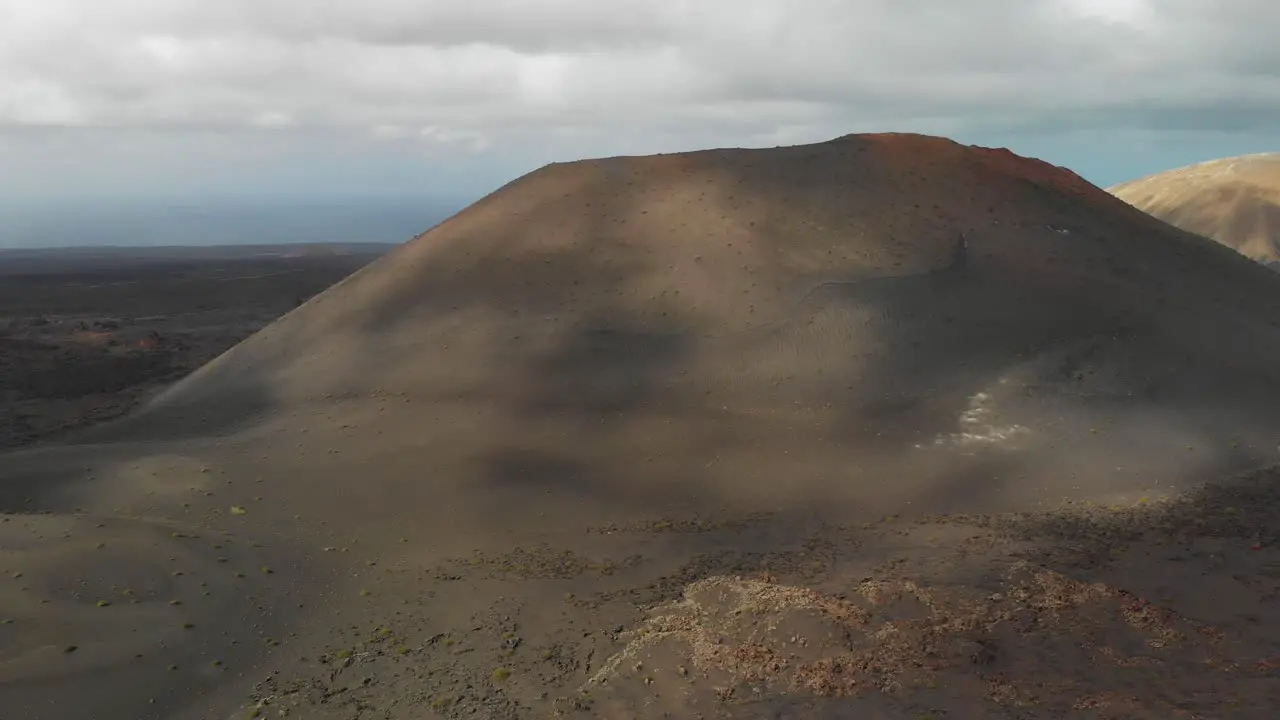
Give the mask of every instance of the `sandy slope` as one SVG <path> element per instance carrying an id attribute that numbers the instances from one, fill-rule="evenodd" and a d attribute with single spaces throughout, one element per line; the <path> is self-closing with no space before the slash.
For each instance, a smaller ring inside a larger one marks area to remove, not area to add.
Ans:
<path id="1" fill-rule="evenodd" d="M 10 523 L 42 537 L 0 558 L 4 574 L 49 566 L 42 591 L 15 581 L 0 588 L 16 605 L 0 654 L 0 703 L 33 718 L 243 717 L 284 712 L 307 718 L 544 717 L 559 713 L 601 717 L 923 717 L 946 708 L 965 717 L 1024 717 L 1033 711 L 1168 718 L 1235 699 L 1236 717 L 1263 717 L 1278 688 L 1267 661 L 1280 639 L 1257 630 L 1275 583 L 1271 476 L 1167 506 L 1159 502 L 1180 490 L 1275 458 L 1280 277 L 1213 243 L 1169 228 L 1063 170 L 1007 153 L 917 136 L 883 134 L 773 150 L 731 150 L 557 164 L 519 179 L 324 293 L 193 374 L 129 420 L 85 433 L 78 446 L 3 456 L 0 497 Z M 96 705 L 137 662 L 161 667 L 114 709 Z M 1189 566 L 1221 579 L 1215 603 L 1180 574 Z M 138 606 L 92 602 L 129 584 L 149 588 Z M 104 534 L 133 542 L 127 556 L 100 555 L 95 540 Z M 1187 616 L 1149 610 L 1148 594 Z M 1065 500 L 1103 503 L 1062 515 Z M 1262 578 L 1229 588 L 1225 577 Z M 1206 657 L 1226 669 L 1206 677 Z"/>
<path id="2" fill-rule="evenodd" d="M 1217 240 L 1251 258 L 1268 264 L 1280 262 L 1280 153 L 1264 153 L 1205 162 L 1156 174 L 1117 185 L 1107 189 L 1123 200 L 1179 228 Z"/>

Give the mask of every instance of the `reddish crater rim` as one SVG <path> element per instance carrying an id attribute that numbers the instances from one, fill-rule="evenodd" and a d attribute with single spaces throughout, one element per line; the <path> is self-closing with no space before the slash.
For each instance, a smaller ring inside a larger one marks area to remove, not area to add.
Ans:
<path id="1" fill-rule="evenodd" d="M 1060 167 L 1039 159 L 1019 155 L 1007 148 L 994 148 L 975 145 L 963 145 L 945 137 L 913 133 L 885 132 L 880 133 L 854 134 L 843 136 L 837 140 L 871 143 L 881 150 L 904 156 L 926 153 L 946 153 L 954 159 L 973 161 L 989 174 L 1020 178 L 1043 187 L 1067 194 L 1090 198 L 1111 197 L 1105 191 L 1090 183 L 1068 168 Z"/>
<path id="2" fill-rule="evenodd" d="M 1038 185 L 1056 190 L 1063 193 L 1086 197 L 1111 197 L 1105 191 L 1090 183 L 1068 168 L 1057 166 L 1042 160 L 1018 155 L 1007 148 L 992 148 L 976 146 L 968 146 L 980 163 L 993 170 L 1025 179 Z"/>

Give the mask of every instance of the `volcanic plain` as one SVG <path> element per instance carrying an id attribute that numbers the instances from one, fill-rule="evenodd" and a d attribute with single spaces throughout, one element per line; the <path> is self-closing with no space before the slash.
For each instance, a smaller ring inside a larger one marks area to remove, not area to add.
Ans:
<path id="1" fill-rule="evenodd" d="M 0 708 L 30 720 L 486 718 L 1272 718 L 1280 694 L 1280 569 L 1277 446 L 1280 413 L 1280 277 L 1231 249 L 1153 218 L 1059 166 L 927 135 L 851 135 L 815 145 L 598 159 L 555 164 L 522 177 L 315 295 L 119 418 L 0 456 Z"/>

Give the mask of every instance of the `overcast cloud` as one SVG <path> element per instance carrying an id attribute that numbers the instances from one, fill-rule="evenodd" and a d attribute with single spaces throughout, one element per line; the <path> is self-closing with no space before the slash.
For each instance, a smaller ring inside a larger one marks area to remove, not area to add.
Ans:
<path id="1" fill-rule="evenodd" d="M 1275 149 L 1280 121 L 1280 2 L 1265 0 L 203 0 L 0 0 L 0 191 L 16 196 L 55 197 L 58 193 L 271 190 L 283 192 L 444 191 L 474 194 L 549 160 L 604 154 L 677 150 L 713 145 L 760 146 L 812 141 L 865 130 L 917 130 L 1007 146 L 1075 167 L 1102 184 L 1139 169 L 1154 171 L 1217 154 Z"/>

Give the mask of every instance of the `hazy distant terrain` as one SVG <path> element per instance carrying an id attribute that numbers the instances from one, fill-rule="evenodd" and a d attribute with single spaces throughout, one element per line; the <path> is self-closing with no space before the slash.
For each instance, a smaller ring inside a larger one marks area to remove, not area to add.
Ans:
<path id="1" fill-rule="evenodd" d="M 131 409 L 138 401 L 203 364 L 293 308 L 393 248 L 392 244 L 351 244 L 325 245 L 124 248 L 112 247 L 0 250 L 0 448 L 23 444 L 117 417 Z"/>
<path id="2" fill-rule="evenodd" d="M 285 245 L 277 244 L 202 245 L 196 246 L 180 245 L 143 247 L 99 245 L 95 246 L 0 249 L 0 276 L 56 274 L 114 271 L 128 273 L 143 269 L 176 276 L 186 271 L 209 271 L 211 262 L 271 262 L 294 259 L 348 257 L 366 258 L 387 252 L 400 243 L 298 243 Z"/>
<path id="3" fill-rule="evenodd" d="M 276 199 L 217 199 L 154 201 L 96 199 L 53 207 L 0 202 L 0 248 L 101 245 L 139 246 L 272 244 L 289 243 L 402 242 L 429 228 L 465 205 L 462 201 L 438 201 L 415 197 L 391 198 L 384 197 L 362 198 L 341 197 L 300 200 Z"/>

